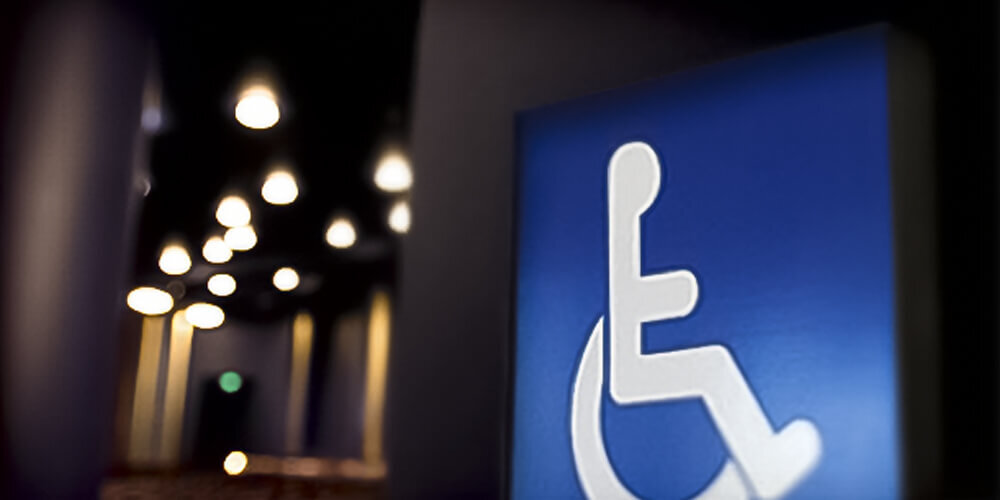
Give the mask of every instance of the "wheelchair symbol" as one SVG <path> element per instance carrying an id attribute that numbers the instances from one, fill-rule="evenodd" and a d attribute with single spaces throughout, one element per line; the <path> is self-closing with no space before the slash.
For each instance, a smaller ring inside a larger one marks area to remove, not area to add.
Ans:
<path id="1" fill-rule="evenodd" d="M 797 419 L 775 432 L 729 350 L 724 345 L 710 345 L 652 354 L 641 353 L 641 329 L 642 323 L 687 317 L 698 301 L 698 280 L 691 271 L 681 270 L 646 276 L 641 275 L 640 217 L 657 197 L 660 185 L 660 166 L 655 152 L 645 143 L 635 142 L 622 145 L 611 158 L 608 173 L 609 277 L 609 392 L 615 403 L 626 405 L 698 398 L 703 401 L 731 456 L 696 499 L 780 498 L 789 492 L 817 466 L 822 453 L 821 438 L 813 422 Z M 604 372 L 603 361 L 605 318 L 600 317 L 593 328 L 583 352 L 573 388 L 570 428 L 574 458 L 581 486 L 589 498 L 636 498 L 619 480 L 605 451 L 600 422 Z"/>

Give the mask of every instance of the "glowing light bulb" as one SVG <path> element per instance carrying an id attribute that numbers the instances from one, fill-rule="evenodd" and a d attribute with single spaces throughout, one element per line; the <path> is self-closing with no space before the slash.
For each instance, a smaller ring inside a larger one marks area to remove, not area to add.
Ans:
<path id="1" fill-rule="evenodd" d="M 261 194 L 265 201 L 274 205 L 286 205 L 292 203 L 298 197 L 298 188 L 295 178 L 291 173 L 284 171 L 277 171 L 268 175 L 261 189 Z"/>
<path id="2" fill-rule="evenodd" d="M 244 472 L 248 465 L 248 458 L 246 454 L 240 451 L 231 451 L 226 457 L 223 464 L 223 467 L 226 473 L 233 476 L 238 475 Z"/>
<path id="3" fill-rule="evenodd" d="M 276 98 L 273 92 L 267 87 L 258 85 L 249 88 L 244 91 L 236 105 L 234 110 L 237 121 L 246 127 L 253 129 L 266 129 L 275 125 L 280 118 L 280 112 Z"/>
<path id="4" fill-rule="evenodd" d="M 251 249 L 257 244 L 257 236 L 252 226 L 248 226 L 235 227 L 228 229 L 224 236 L 224 241 L 227 246 L 233 250 L 238 251 L 246 251 Z"/>
<path id="5" fill-rule="evenodd" d="M 411 214 L 409 204 L 405 201 L 399 201 L 393 205 L 388 216 L 388 225 L 395 232 L 403 234 L 408 232 L 411 224 Z"/>
<path id="6" fill-rule="evenodd" d="M 234 227 L 245 226 L 249 224 L 251 219 L 251 213 L 248 205 L 244 199 L 238 196 L 227 196 L 220 202 L 216 211 L 216 218 L 220 224 L 226 227 Z"/>
<path id="7" fill-rule="evenodd" d="M 237 285 L 235 280 L 230 274 L 216 274 L 211 276 L 207 282 L 207 287 L 210 293 L 217 296 L 223 297 L 231 295 L 235 292 Z"/>
<path id="8" fill-rule="evenodd" d="M 272 281 L 276 288 L 281 291 L 290 291 L 296 288 L 299 284 L 300 279 L 298 273 L 292 268 L 288 267 L 284 267 L 279 269 L 274 273 Z"/>
<path id="9" fill-rule="evenodd" d="M 202 249 L 202 255 L 208 263 L 219 264 L 229 261 L 232 256 L 232 251 L 222 238 L 217 236 L 213 236 L 206 241 Z"/>
<path id="10" fill-rule="evenodd" d="M 326 240 L 332 247 L 343 249 L 352 246 L 355 242 L 357 237 L 355 229 L 350 220 L 341 217 L 336 219 L 331 223 L 326 232 Z"/>
<path id="11" fill-rule="evenodd" d="M 158 263 L 159 267 L 164 273 L 175 276 L 185 274 L 191 267 L 191 259 L 186 249 L 182 246 L 176 244 L 166 245 L 162 251 Z"/>
<path id="12" fill-rule="evenodd" d="M 173 299 L 169 293 L 153 287 L 139 287 L 134 289 L 127 295 L 126 300 L 128 306 L 135 311 L 148 316 L 162 315 L 171 310 L 173 306 Z"/>
<path id="13" fill-rule="evenodd" d="M 225 315 L 222 309 L 215 305 L 207 303 L 196 303 L 188 306 L 185 310 L 185 318 L 187 322 L 196 327 L 202 329 L 213 329 L 222 325 L 225 319 Z"/>
<path id="14" fill-rule="evenodd" d="M 374 181 L 377 187 L 387 192 L 400 192 L 408 190 L 412 186 L 413 178 L 412 171 L 408 160 L 400 154 L 396 153 L 391 153 L 384 156 L 380 161 L 375 170 Z"/>

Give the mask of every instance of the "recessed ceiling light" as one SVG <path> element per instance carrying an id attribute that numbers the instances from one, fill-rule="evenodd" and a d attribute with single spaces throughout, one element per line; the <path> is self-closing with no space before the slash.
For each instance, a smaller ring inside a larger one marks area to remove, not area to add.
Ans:
<path id="1" fill-rule="evenodd" d="M 292 203 L 298 197 L 298 188 L 295 177 L 290 173 L 286 171 L 275 171 L 268 175 L 261 189 L 261 194 L 264 200 L 273 205 L 286 205 Z"/>
<path id="2" fill-rule="evenodd" d="M 280 120 L 280 112 L 274 92 L 266 86 L 257 85 L 243 91 L 234 111 L 237 121 L 246 127 L 253 129 L 266 129 L 275 125 Z"/>
<path id="3" fill-rule="evenodd" d="M 248 226 L 235 227 L 228 229 L 223 238 L 226 245 L 233 250 L 238 251 L 246 251 L 251 249 L 257 244 L 257 236 L 252 226 Z"/>
<path id="4" fill-rule="evenodd" d="M 237 284 L 234 278 L 228 274 L 215 274 L 208 279 L 207 284 L 208 290 L 214 295 L 222 297 L 229 296 L 235 292 Z"/>
<path id="5" fill-rule="evenodd" d="M 388 218 L 388 225 L 395 232 L 403 234 L 408 232 L 411 224 L 411 214 L 409 204 L 405 201 L 399 201 L 394 204 L 389 213 Z"/>
<path id="6" fill-rule="evenodd" d="M 340 217 L 332 221 L 326 232 L 326 241 L 332 246 L 336 248 L 343 249 L 352 246 L 355 242 L 357 237 L 355 229 L 351 221 L 344 217 Z"/>
<path id="7" fill-rule="evenodd" d="M 206 240 L 201 253 L 207 262 L 215 264 L 220 264 L 229 261 L 232 256 L 232 250 L 221 237 L 214 236 Z"/>
<path id="8" fill-rule="evenodd" d="M 213 329 L 222 325 L 225 319 L 225 315 L 222 309 L 215 305 L 207 303 L 196 303 L 188 306 L 185 310 L 185 318 L 187 322 L 196 327 L 202 329 Z"/>
<path id="9" fill-rule="evenodd" d="M 228 196 L 221 200 L 216 211 L 216 218 L 220 224 L 226 227 L 233 227 L 244 226 L 250 223 L 251 217 L 251 213 L 247 202 L 242 198 L 238 196 Z"/>
<path id="10" fill-rule="evenodd" d="M 381 158 L 375 170 L 374 177 L 374 181 L 377 187 L 382 190 L 388 192 L 400 192 L 408 190 L 412 186 L 413 178 L 412 170 L 408 161 L 402 154 L 396 153 L 389 153 Z"/>
<path id="11" fill-rule="evenodd" d="M 299 274 L 292 268 L 288 267 L 284 267 L 279 269 L 274 273 L 272 281 L 276 288 L 281 291 L 290 291 L 296 288 L 299 284 Z"/>
<path id="12" fill-rule="evenodd" d="M 158 263 L 161 270 L 168 275 L 181 275 L 187 272 L 191 267 L 191 259 L 186 249 L 182 246 L 175 244 L 171 244 L 163 248 Z"/>
<path id="13" fill-rule="evenodd" d="M 162 290 L 152 287 L 139 287 L 132 290 L 127 296 L 126 301 L 128 306 L 135 311 L 145 315 L 152 316 L 165 314 L 171 310 L 173 306 L 173 300 L 170 294 Z"/>

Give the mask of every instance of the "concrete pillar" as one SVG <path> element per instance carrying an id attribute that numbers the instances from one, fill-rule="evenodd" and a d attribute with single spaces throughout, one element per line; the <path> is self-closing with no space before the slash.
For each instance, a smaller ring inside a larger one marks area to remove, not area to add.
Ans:
<path id="1" fill-rule="evenodd" d="M 127 240 L 133 166 L 138 135 L 143 82 L 149 45 L 138 24 L 120 12 L 89 4 L 39 8 L 26 30 L 19 50 L 10 111 L 5 118 L 4 172 L 0 191 L 2 310 L 0 317 L 0 427 L 4 434 L 0 439 L 5 461 L 5 498 L 95 498 L 111 446 L 118 322 L 123 300 L 123 281 L 129 254 Z"/>

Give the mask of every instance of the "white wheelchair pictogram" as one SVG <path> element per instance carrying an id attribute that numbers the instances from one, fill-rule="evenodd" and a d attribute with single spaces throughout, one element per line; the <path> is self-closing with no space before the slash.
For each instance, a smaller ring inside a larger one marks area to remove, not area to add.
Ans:
<path id="1" fill-rule="evenodd" d="M 643 323 L 680 318 L 692 313 L 699 296 L 698 280 L 690 270 L 680 270 L 646 276 L 641 275 L 640 217 L 656 199 L 660 186 L 660 164 L 654 151 L 645 143 L 635 142 L 622 145 L 612 156 L 608 171 L 609 297 L 609 393 L 617 404 L 626 405 L 701 398 L 730 455 L 712 481 L 694 498 L 709 499 L 779 498 L 787 494 L 817 466 L 822 452 L 821 438 L 813 422 L 798 418 L 775 432 L 729 350 L 724 345 L 710 345 L 645 355 L 641 351 L 641 329 Z M 593 328 L 582 355 L 573 389 L 570 425 L 574 458 L 581 486 L 589 499 L 637 498 L 618 478 L 606 453 L 601 428 L 601 404 L 604 381 L 603 361 L 605 318 L 601 317 Z"/>

